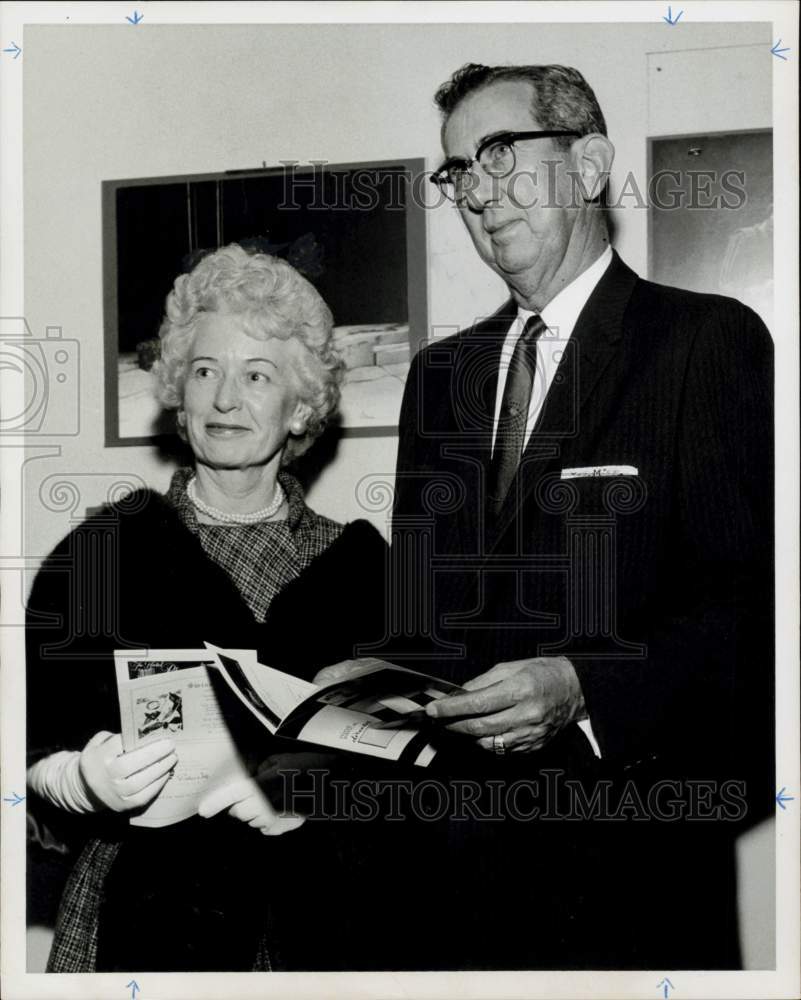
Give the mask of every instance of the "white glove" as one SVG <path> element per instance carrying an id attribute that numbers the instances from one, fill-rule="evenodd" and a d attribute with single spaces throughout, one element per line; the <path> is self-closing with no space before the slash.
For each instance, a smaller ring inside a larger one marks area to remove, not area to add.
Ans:
<path id="1" fill-rule="evenodd" d="M 111 810 L 121 812 L 137 809 L 150 803 L 159 793 L 170 778 L 172 770 L 178 761 L 173 742 L 168 739 L 161 739 L 129 752 L 123 752 L 120 734 L 113 734 L 102 730 L 90 739 L 80 756 L 80 775 L 93 796 Z"/>
<path id="2" fill-rule="evenodd" d="M 286 813 L 278 813 L 273 807 L 256 780 L 249 778 L 232 781 L 208 793 L 200 802 L 198 812 L 201 817 L 209 818 L 227 809 L 229 815 L 261 831 L 263 835 L 276 836 L 289 832 L 300 827 L 305 821 L 305 817 Z"/>

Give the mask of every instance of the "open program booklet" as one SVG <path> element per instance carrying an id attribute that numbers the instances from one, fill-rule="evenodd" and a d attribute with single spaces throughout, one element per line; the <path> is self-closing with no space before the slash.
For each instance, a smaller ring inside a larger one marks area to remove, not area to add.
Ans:
<path id="1" fill-rule="evenodd" d="M 270 734 L 316 745 L 426 767 L 436 755 L 423 726 L 426 703 L 462 689 L 451 683 L 377 659 L 350 660 L 360 668 L 347 678 L 321 687 L 259 663 L 255 650 L 220 649 L 209 645 L 201 650 L 114 651 L 121 717 L 123 749 L 127 751 L 168 736 L 176 746 L 178 761 L 173 775 L 157 798 L 140 814 L 131 818 L 133 825 L 156 827 L 179 822 L 196 814 L 201 797 L 213 789 L 250 773 L 236 741 L 236 727 L 231 728 L 230 714 L 224 714 L 213 680 L 216 673 Z"/>

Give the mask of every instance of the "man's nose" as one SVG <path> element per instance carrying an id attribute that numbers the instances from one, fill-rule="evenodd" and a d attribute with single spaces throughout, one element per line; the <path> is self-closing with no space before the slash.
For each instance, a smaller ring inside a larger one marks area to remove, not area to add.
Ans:
<path id="1" fill-rule="evenodd" d="M 224 376 L 219 383 L 214 401 L 215 407 L 222 412 L 227 412 L 236 408 L 240 405 L 241 397 L 240 384 L 234 375 L 229 374 Z"/>
<path id="2" fill-rule="evenodd" d="M 480 165 L 474 164 L 468 176 L 464 198 L 469 207 L 476 211 L 481 211 L 489 205 L 499 202 L 501 195 L 500 178 L 491 176 L 484 171 Z"/>

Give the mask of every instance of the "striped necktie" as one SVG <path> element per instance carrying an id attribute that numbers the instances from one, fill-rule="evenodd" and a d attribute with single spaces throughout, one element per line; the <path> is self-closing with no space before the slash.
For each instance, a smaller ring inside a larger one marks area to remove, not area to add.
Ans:
<path id="1" fill-rule="evenodd" d="M 537 353 L 535 344 L 546 328 L 540 316 L 535 315 L 528 319 L 514 349 L 507 374 L 501 406 L 493 453 L 489 468 L 487 485 L 488 513 L 497 515 L 507 495 L 520 463 L 524 445 L 528 413 L 536 370 Z"/>

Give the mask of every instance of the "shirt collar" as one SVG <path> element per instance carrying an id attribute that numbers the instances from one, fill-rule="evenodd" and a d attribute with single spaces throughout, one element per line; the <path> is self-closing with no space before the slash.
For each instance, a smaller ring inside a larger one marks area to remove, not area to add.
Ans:
<path id="1" fill-rule="evenodd" d="M 547 328 L 555 332 L 559 340 L 566 340 L 571 336 L 578 317 L 598 283 L 610 264 L 613 256 L 611 248 L 608 244 L 601 255 L 585 270 L 563 289 L 545 306 L 540 315 Z M 536 313 L 518 306 L 518 314 L 521 329 L 527 320 Z"/>

